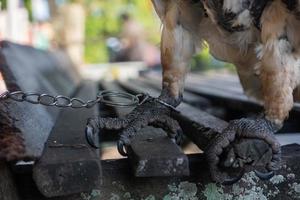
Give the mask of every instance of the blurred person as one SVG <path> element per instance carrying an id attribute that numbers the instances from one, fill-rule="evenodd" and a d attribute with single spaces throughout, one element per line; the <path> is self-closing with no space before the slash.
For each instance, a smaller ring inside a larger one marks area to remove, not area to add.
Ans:
<path id="1" fill-rule="evenodd" d="M 121 15 L 122 28 L 121 29 L 120 40 L 119 51 L 115 57 L 115 61 L 141 61 L 145 62 L 148 67 L 155 67 L 160 66 L 160 53 L 159 49 L 155 46 L 146 41 L 144 28 L 136 21 L 129 16 L 130 15 L 126 13 Z"/>

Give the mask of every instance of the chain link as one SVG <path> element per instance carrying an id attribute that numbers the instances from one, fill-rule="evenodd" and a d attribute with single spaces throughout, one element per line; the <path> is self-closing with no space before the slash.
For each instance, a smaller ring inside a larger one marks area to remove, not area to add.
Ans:
<path id="1" fill-rule="evenodd" d="M 52 106 L 62 108 L 72 108 L 76 109 L 85 108 L 90 108 L 94 106 L 99 103 L 104 104 L 108 106 L 121 107 L 132 107 L 140 105 L 144 103 L 150 96 L 147 94 L 140 94 L 134 95 L 127 93 L 112 91 L 100 91 L 97 95 L 96 99 L 90 100 L 84 100 L 80 98 L 71 98 L 66 96 L 60 95 L 55 96 L 47 94 L 34 93 L 30 92 L 26 93 L 22 91 L 16 91 L 12 92 L 6 91 L 0 95 L 0 100 L 4 100 L 9 99 L 19 102 L 27 102 L 33 104 L 38 104 L 46 106 Z M 117 102 L 110 99 L 113 98 L 117 98 L 123 99 Z"/>
<path id="2" fill-rule="evenodd" d="M 99 103 L 109 106 L 116 107 L 133 107 L 138 106 L 143 104 L 150 99 L 153 99 L 159 103 L 177 112 L 178 112 L 175 107 L 157 98 L 154 98 L 148 94 L 142 93 L 135 95 L 123 92 L 111 91 L 106 90 L 104 91 L 99 91 L 95 99 L 91 100 L 84 100 L 80 98 L 71 98 L 66 96 L 60 95 L 55 96 L 47 94 L 41 93 L 43 94 L 30 92 L 26 93 L 22 91 L 16 91 L 12 92 L 6 91 L 0 95 L 0 101 L 9 99 L 13 100 L 17 102 L 27 102 L 33 104 L 38 104 L 46 106 L 50 106 L 62 108 L 72 108 L 76 109 L 85 108 L 90 108 L 94 106 Z M 117 101 L 110 99 L 116 97 L 124 101 Z"/>

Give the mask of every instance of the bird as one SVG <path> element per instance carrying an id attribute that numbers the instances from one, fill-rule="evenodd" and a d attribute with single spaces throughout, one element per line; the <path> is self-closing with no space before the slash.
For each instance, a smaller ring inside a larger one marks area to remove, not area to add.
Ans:
<path id="1" fill-rule="evenodd" d="M 269 144 L 272 156 L 266 167 L 270 170 L 276 170 L 280 168 L 281 151 L 280 144 L 274 134 L 281 129 L 293 106 L 294 102 L 300 99 L 299 91 L 300 85 L 300 0 L 151 0 L 162 24 L 161 43 L 162 77 L 162 86 L 161 95 L 156 99 L 152 98 L 139 106 L 124 118 L 102 118 L 92 119 L 89 123 L 99 128 L 122 129 L 119 142 L 119 150 L 125 154 L 123 147 L 128 145 L 138 130 L 147 125 L 157 125 L 168 131 L 169 137 L 176 140 L 181 131 L 178 122 L 170 117 L 171 108 L 176 107 L 182 102 L 185 78 L 189 70 L 189 63 L 193 55 L 207 45 L 212 56 L 219 60 L 234 64 L 245 93 L 261 102 L 264 108 L 263 115 L 256 118 L 243 118 L 230 121 L 228 127 L 224 129 L 223 133 L 214 139 L 206 152 L 212 178 L 215 182 L 223 182 L 226 176 L 217 168 L 221 161 L 220 156 L 228 146 L 238 138 L 242 137 L 260 139 Z M 229 156 L 229 165 L 233 164 L 235 158 Z"/>

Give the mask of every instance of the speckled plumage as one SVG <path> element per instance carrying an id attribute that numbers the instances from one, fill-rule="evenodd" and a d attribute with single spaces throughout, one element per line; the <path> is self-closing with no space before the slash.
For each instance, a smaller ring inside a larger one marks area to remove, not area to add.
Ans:
<path id="1" fill-rule="evenodd" d="M 212 177 L 215 181 L 221 182 L 225 179 L 219 172 L 220 156 L 230 143 L 234 143 L 236 139 L 251 138 L 263 140 L 270 145 L 273 154 L 268 165 L 268 169 L 277 169 L 280 165 L 280 146 L 272 133 L 279 130 L 292 107 L 295 99 L 299 98 L 300 72 L 300 20 L 299 16 L 300 6 L 299 0 L 152 0 L 155 9 L 163 24 L 161 45 L 163 72 L 163 88 L 160 99 L 173 106 L 177 106 L 181 102 L 183 93 L 185 76 L 189 69 L 189 63 L 193 55 L 203 46 L 204 42 L 209 45 L 210 53 L 217 59 L 235 64 L 242 85 L 246 94 L 255 98 L 263 104 L 265 109 L 265 117 L 258 119 L 242 119 L 231 122 L 221 135 L 214 140 L 207 151 L 208 161 L 211 169 Z M 154 101 L 150 101 L 136 109 L 124 119 L 99 119 L 92 121 L 99 128 L 123 128 L 119 143 L 126 146 L 130 143 L 130 137 L 133 137 L 140 128 L 149 124 L 153 124 L 162 127 L 167 127 L 172 134 L 170 136 L 174 138 L 180 128 L 178 124 L 169 117 L 170 110 Z M 228 155 L 230 161 L 232 159 L 235 164 L 235 155 Z"/>
<path id="2" fill-rule="evenodd" d="M 230 125 L 211 147 L 208 156 L 210 161 L 216 160 L 225 147 L 228 146 L 228 138 L 222 136 L 226 135 L 230 136 L 228 129 L 236 132 L 242 129 L 246 134 L 241 137 L 248 137 L 265 138 L 265 142 L 272 141 L 274 153 L 278 143 L 273 135 L 282 125 L 293 105 L 293 94 L 298 88 L 300 77 L 300 70 L 298 50 L 300 38 L 298 28 L 300 24 L 297 13 L 298 7 L 298 2 L 286 0 L 205 0 L 197 2 L 197 7 L 194 2 L 179 0 L 174 1 L 164 0 L 152 0 L 164 26 L 162 36 L 162 57 L 164 70 L 163 75 L 163 85 L 175 99 L 179 97 L 184 87 L 184 78 L 190 57 L 194 54 L 196 49 L 202 45 L 204 40 L 209 46 L 210 52 L 216 59 L 232 63 L 236 66 L 240 80 L 246 94 L 255 98 L 265 106 L 265 120 L 278 128 L 265 132 L 266 128 L 258 124 L 249 131 L 253 124 L 253 120 L 249 119 L 240 120 Z M 218 177 L 212 171 L 213 179 L 220 181 Z M 211 169 L 217 165 L 219 161 L 211 165 Z"/>

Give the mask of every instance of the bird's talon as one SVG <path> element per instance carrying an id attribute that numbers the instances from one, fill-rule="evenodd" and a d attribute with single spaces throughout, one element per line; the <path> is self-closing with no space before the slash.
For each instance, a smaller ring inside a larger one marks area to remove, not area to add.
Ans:
<path id="1" fill-rule="evenodd" d="M 243 168 L 239 173 L 237 177 L 227 178 L 222 182 L 222 185 L 232 185 L 236 183 L 242 178 L 245 173 L 245 171 Z"/>
<path id="2" fill-rule="evenodd" d="M 175 141 L 177 145 L 181 145 L 183 140 L 183 133 L 180 131 L 178 131 L 176 136 L 175 137 Z"/>
<path id="3" fill-rule="evenodd" d="M 90 124 L 89 123 L 86 127 L 85 132 L 86 139 L 89 145 L 96 149 L 100 148 L 99 134 L 98 129 L 94 127 Z"/>
<path id="4" fill-rule="evenodd" d="M 275 172 L 273 171 L 266 172 L 266 173 L 258 171 L 259 170 L 254 170 L 255 173 L 258 178 L 260 178 L 260 180 L 270 180 L 275 174 Z"/>
<path id="5" fill-rule="evenodd" d="M 223 166 L 235 169 L 240 168 L 246 168 L 249 166 L 255 167 L 260 166 L 264 166 L 271 172 L 265 173 L 258 171 L 254 171 L 261 180 L 267 180 L 275 176 L 273 171 L 277 170 L 280 165 L 281 156 L 280 153 L 280 145 L 273 134 L 277 130 L 270 129 L 269 122 L 265 119 L 242 119 L 240 120 L 231 121 L 229 125 L 211 144 L 206 153 L 207 153 L 208 159 L 211 169 L 214 169 L 212 175 L 213 180 L 224 183 L 220 177 L 214 175 L 222 172 L 218 166 Z M 225 180 L 225 184 L 237 181 L 238 178 L 229 179 Z M 216 162 L 214 158 L 219 158 L 220 162 Z M 225 155 L 225 159 L 221 158 Z M 232 139 L 236 139 L 233 142 Z"/>
<path id="6" fill-rule="evenodd" d="M 127 149 L 125 142 L 122 140 L 118 140 L 117 145 L 118 152 L 123 156 L 125 157 L 128 156 Z"/>

